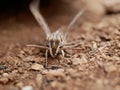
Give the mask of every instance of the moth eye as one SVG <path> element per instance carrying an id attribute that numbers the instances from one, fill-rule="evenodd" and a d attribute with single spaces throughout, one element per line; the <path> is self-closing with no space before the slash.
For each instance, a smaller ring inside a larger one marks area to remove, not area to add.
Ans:
<path id="1" fill-rule="evenodd" d="M 60 36 L 59 34 L 58 39 L 61 43 L 62 39 L 61 34 Z"/>
<path id="2" fill-rule="evenodd" d="M 57 38 L 58 43 L 59 42 L 61 42 L 61 39 L 59 35 Z"/>
<path id="3" fill-rule="evenodd" d="M 58 47 L 61 48 L 62 48 L 62 46 Z"/>
<path id="4" fill-rule="evenodd" d="M 53 38 L 53 34 L 52 34 L 48 37 L 48 41 L 51 41 Z"/>
<path id="5" fill-rule="evenodd" d="M 49 38 L 48 36 L 47 41 L 50 41 L 50 37 Z"/>

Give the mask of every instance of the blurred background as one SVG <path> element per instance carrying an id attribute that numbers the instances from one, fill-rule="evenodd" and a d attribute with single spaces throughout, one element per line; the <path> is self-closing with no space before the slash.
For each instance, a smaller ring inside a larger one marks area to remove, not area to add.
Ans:
<path id="1" fill-rule="evenodd" d="M 102 18 L 107 15 L 116 14 L 120 12 L 120 0 L 73 0 L 40 0 L 40 9 L 47 22 L 48 22 L 50 27 L 53 31 L 57 29 L 59 27 L 68 25 L 69 21 L 70 22 L 77 12 L 84 9 L 85 11 L 81 18 L 78 21 L 81 23 L 85 22 L 83 21 L 98 22 Z M 32 1 L 30 0 L 0 0 L 0 40 L 1 38 L 0 43 L 2 43 L 19 42 L 23 43 L 30 42 L 39 42 L 40 38 L 43 39 L 40 37 L 45 35 L 44 34 L 44 32 L 41 31 L 43 30 L 39 30 L 40 28 L 29 10 L 29 3 Z M 43 34 L 44 35 L 40 35 L 40 32 L 43 33 Z M 27 37 L 26 35 L 27 33 Z"/>
<path id="2" fill-rule="evenodd" d="M 95 15 L 96 17 L 100 16 L 100 17 L 105 14 L 115 13 L 119 13 L 120 11 L 120 0 L 73 0 L 75 1 L 69 0 L 56 0 L 58 1 L 54 0 L 40 0 L 40 7 L 43 7 L 48 9 L 48 11 L 51 11 L 51 9 L 55 9 L 58 10 L 58 8 L 64 11 L 67 7 L 67 10 L 72 11 L 69 9 L 75 9 L 73 10 L 78 9 L 79 11 L 80 7 L 82 9 L 84 9 L 91 14 Z M 14 13 L 16 14 L 20 12 L 21 10 L 21 12 L 26 10 L 26 11 L 28 10 L 28 6 L 31 1 L 32 0 L 11 0 L 13 1 L 5 0 L 1 0 L 0 3 L 0 14 L 4 14 L 5 12 Z M 87 14 L 88 16 L 90 15 L 88 14 Z M 53 8 L 50 8 L 51 7 Z"/>

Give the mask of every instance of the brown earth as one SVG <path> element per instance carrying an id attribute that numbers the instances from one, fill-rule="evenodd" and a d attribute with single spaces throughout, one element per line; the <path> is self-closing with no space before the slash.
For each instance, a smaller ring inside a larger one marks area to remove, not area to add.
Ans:
<path id="1" fill-rule="evenodd" d="M 67 50 L 71 54 L 66 54 L 65 59 L 57 58 L 54 59 L 48 56 L 48 63 L 49 69 L 44 68 L 45 62 L 45 55 L 44 51 L 38 48 L 31 47 L 27 47 L 24 45 L 31 44 L 45 44 L 45 36 L 41 29 L 36 22 L 30 13 L 31 12 L 22 12 L 17 14 L 8 16 L 3 14 L 0 20 L 0 90 L 57 90 L 120 90 L 120 14 L 109 15 L 105 15 L 99 22 L 90 22 L 80 19 L 78 21 L 73 28 L 69 33 L 68 37 L 68 41 L 79 40 L 80 44 L 77 50 Z M 69 12 L 58 12 L 56 15 L 54 11 L 49 11 L 49 13 L 44 14 L 49 24 L 54 31 L 60 26 L 66 26 L 70 20 L 75 14 L 76 12 L 69 14 L 73 11 Z M 27 85 L 30 89 L 25 89 Z M 60 63 L 57 62 L 57 59 L 59 59 Z M 82 18 L 84 18 L 84 14 L 83 16 Z M 45 11 L 47 10 L 42 10 Z"/>

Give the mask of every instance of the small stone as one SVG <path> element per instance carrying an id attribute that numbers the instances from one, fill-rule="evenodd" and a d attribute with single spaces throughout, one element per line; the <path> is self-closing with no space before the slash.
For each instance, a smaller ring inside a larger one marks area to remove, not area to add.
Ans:
<path id="1" fill-rule="evenodd" d="M 20 54 L 24 54 L 25 53 L 22 49 L 20 52 Z"/>
<path id="2" fill-rule="evenodd" d="M 76 58 L 72 60 L 73 65 L 77 65 L 87 63 L 88 62 L 85 56 L 86 55 L 82 55 L 82 57 L 80 58 Z"/>
<path id="3" fill-rule="evenodd" d="M 18 72 L 22 74 L 24 71 L 23 72 L 22 68 L 18 68 Z"/>
<path id="4" fill-rule="evenodd" d="M 12 71 L 9 75 L 9 78 L 10 80 L 14 80 L 17 75 L 18 75 L 18 71 L 16 70 Z"/>
<path id="5" fill-rule="evenodd" d="M 42 75 L 40 74 L 38 74 L 36 78 L 36 82 L 39 87 L 41 87 L 42 81 Z"/>
<path id="6" fill-rule="evenodd" d="M 71 68 L 70 68 L 66 70 L 68 71 L 67 72 L 70 74 L 73 74 L 77 71 Z"/>
<path id="7" fill-rule="evenodd" d="M 29 68 L 30 66 L 30 64 L 29 63 L 25 63 L 23 64 L 24 68 Z"/>
<path id="8" fill-rule="evenodd" d="M 35 56 L 34 58 L 34 56 L 29 56 L 25 58 L 24 57 L 24 61 L 31 62 L 29 61 L 34 61 Z"/>
<path id="9" fill-rule="evenodd" d="M 42 65 L 35 63 L 31 66 L 31 68 L 29 69 L 34 70 L 38 70 L 39 71 L 44 69 L 43 65 Z"/>
<path id="10" fill-rule="evenodd" d="M 80 64 L 80 60 L 81 62 L 80 58 L 76 58 L 72 60 L 73 65 L 77 65 Z"/>
<path id="11" fill-rule="evenodd" d="M 98 81 L 97 79 L 95 84 L 97 85 L 95 85 L 97 89 L 98 88 L 103 87 L 103 80 L 102 79 L 98 79 Z"/>
<path id="12" fill-rule="evenodd" d="M 96 50 L 98 47 L 97 48 L 97 43 L 93 41 L 92 44 L 92 50 Z"/>
<path id="13" fill-rule="evenodd" d="M 109 73 L 116 72 L 117 70 L 117 68 L 113 65 L 105 65 L 105 71 Z"/>
<path id="14" fill-rule="evenodd" d="M 42 74 L 55 76 L 64 76 L 64 69 L 59 69 L 55 70 L 51 70 L 47 71 L 49 70 L 44 70 L 42 73 Z"/>
<path id="15" fill-rule="evenodd" d="M 10 80 L 6 77 L 2 77 L 1 76 L 0 81 L 1 84 L 5 84 Z"/>
<path id="16" fill-rule="evenodd" d="M 18 70 L 13 70 L 12 73 L 18 73 Z"/>
<path id="17" fill-rule="evenodd" d="M 10 89 L 8 90 L 19 90 L 19 88 L 11 85 L 7 87 Z"/>
<path id="18" fill-rule="evenodd" d="M 22 82 L 18 82 L 16 85 L 17 87 L 22 88 L 23 87 L 23 83 Z"/>
<path id="19" fill-rule="evenodd" d="M 120 89 L 120 85 L 117 85 L 115 88 L 115 90 L 119 90 Z"/>
<path id="20" fill-rule="evenodd" d="M 22 87 L 22 89 L 20 90 L 34 90 L 32 86 L 26 86 Z"/>
<path id="21" fill-rule="evenodd" d="M 3 77 L 9 77 L 9 74 L 7 73 L 3 73 Z"/>
<path id="22" fill-rule="evenodd" d="M 58 82 L 54 81 L 52 83 L 51 81 L 51 85 L 54 89 L 56 87 L 57 83 Z"/>

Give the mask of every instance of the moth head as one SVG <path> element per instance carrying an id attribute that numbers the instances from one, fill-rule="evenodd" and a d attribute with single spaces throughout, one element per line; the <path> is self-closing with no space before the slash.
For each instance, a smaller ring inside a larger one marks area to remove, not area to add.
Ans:
<path id="1" fill-rule="evenodd" d="M 53 57 L 56 57 L 60 51 L 60 50 L 63 46 L 64 45 L 63 34 L 61 32 L 60 33 L 58 29 L 57 31 L 48 36 L 47 41 L 47 46 L 48 46 L 50 50 L 48 51 L 50 51 L 50 55 Z"/>

